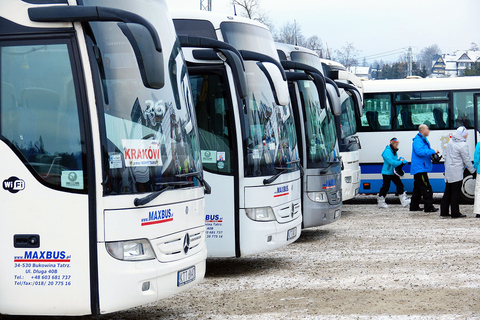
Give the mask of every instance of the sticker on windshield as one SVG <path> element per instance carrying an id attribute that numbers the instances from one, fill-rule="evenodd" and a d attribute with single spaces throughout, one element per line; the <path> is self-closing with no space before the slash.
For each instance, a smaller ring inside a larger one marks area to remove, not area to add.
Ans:
<path id="1" fill-rule="evenodd" d="M 208 150 L 202 150 L 201 153 L 202 161 L 203 163 L 214 164 L 216 163 L 217 152 L 216 151 Z"/>
<path id="2" fill-rule="evenodd" d="M 83 181 L 83 171 L 81 170 L 77 170 L 75 171 L 62 171 L 61 178 L 61 186 L 66 188 L 75 189 L 82 189 L 84 188 Z"/>
<path id="3" fill-rule="evenodd" d="M 110 153 L 109 156 L 109 168 L 112 169 L 119 169 L 123 167 L 122 157 L 120 153 Z"/>
<path id="4" fill-rule="evenodd" d="M 226 152 L 217 152 L 217 161 L 226 161 Z"/>
<path id="5" fill-rule="evenodd" d="M 257 149 L 254 149 L 253 152 L 252 156 L 254 160 L 255 159 L 259 159 L 261 158 L 260 153 L 261 152 Z"/>
<path id="6" fill-rule="evenodd" d="M 135 140 L 124 139 L 122 142 L 126 167 L 141 167 L 162 166 L 162 160 L 160 152 L 160 145 L 159 141 L 155 140 Z"/>

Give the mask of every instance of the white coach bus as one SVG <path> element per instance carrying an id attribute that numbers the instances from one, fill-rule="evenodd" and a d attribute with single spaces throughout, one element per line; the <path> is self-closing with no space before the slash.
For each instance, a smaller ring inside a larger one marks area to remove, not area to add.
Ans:
<path id="1" fill-rule="evenodd" d="M 359 193 L 361 172 L 360 167 L 360 156 L 361 142 L 357 133 L 357 119 L 363 115 L 363 82 L 356 76 L 352 73 L 348 72 L 342 64 L 330 60 L 322 59 L 325 76 L 335 81 L 338 86 L 340 91 L 341 115 L 335 118 L 338 132 L 340 153 L 342 160 L 342 199 L 345 201 L 353 199 Z"/>
<path id="2" fill-rule="evenodd" d="M 174 13 L 174 24 L 182 42 L 189 69 L 199 129 L 201 150 L 206 179 L 211 183 L 213 191 L 206 199 L 207 244 L 209 257 L 238 257 L 272 250 L 293 242 L 300 236 L 302 219 L 301 210 L 301 186 L 297 140 L 293 112 L 290 105 L 286 76 L 281 64 L 270 31 L 263 25 L 252 20 L 200 11 L 188 13 Z"/>
<path id="3" fill-rule="evenodd" d="M 0 192 L 0 250 L 3 255 L 0 261 L 0 314 L 19 315 L 74 315 L 103 314 L 158 301 L 191 287 L 204 278 L 206 254 L 204 216 L 204 192 L 197 127 L 186 66 L 166 4 L 163 0 L 77 0 L 52 0 L 36 1 L 2 0 L 0 4 L 0 151 L 2 188 Z"/>
<path id="4" fill-rule="evenodd" d="M 334 106 L 340 108 L 340 103 L 330 104 L 321 62 L 316 53 L 306 48 L 277 43 L 277 50 L 284 66 L 288 70 L 287 77 L 290 82 L 290 95 L 293 107 L 300 148 L 300 155 L 305 172 L 302 181 L 302 192 L 303 226 L 307 228 L 328 224 L 337 220 L 341 215 L 342 199 L 341 166 L 335 122 L 335 114 L 340 114 L 340 110 L 332 110 Z M 338 98 L 335 91 L 334 100 Z"/>
<path id="5" fill-rule="evenodd" d="M 431 132 L 428 138 L 433 148 L 440 150 L 444 153 L 453 133 L 458 126 L 464 126 L 469 129 L 470 134 L 468 140 L 472 160 L 477 139 L 474 128 L 478 128 L 478 121 L 480 86 L 480 77 L 462 77 L 454 78 L 414 79 L 390 80 L 374 80 L 364 82 L 365 95 L 364 104 L 364 114 L 357 125 L 362 145 L 360 154 L 362 174 L 360 193 L 374 194 L 378 193 L 382 183 L 381 169 L 383 161 L 381 155 L 383 149 L 389 142 L 394 136 L 400 140 L 400 149 L 399 154 L 409 161 L 411 160 L 412 140 L 418 132 L 418 126 L 425 123 L 430 127 Z M 433 165 L 433 172 L 429 175 L 432 186 L 434 192 L 443 192 L 445 187 L 444 178 L 444 163 Z M 462 186 L 462 196 L 464 200 L 472 200 L 474 196 L 475 181 L 471 175 L 466 173 Z M 410 165 L 404 167 L 406 174 L 403 180 L 407 192 L 413 192 L 413 176 L 409 175 Z"/>

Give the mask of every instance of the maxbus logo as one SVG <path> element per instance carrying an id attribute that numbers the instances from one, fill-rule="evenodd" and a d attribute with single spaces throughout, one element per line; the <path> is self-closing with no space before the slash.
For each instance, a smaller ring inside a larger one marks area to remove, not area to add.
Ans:
<path id="1" fill-rule="evenodd" d="M 274 193 L 274 197 L 278 197 L 285 196 L 289 194 L 289 186 L 287 185 L 285 186 L 283 186 L 277 187 L 276 191 Z"/>
<path id="2" fill-rule="evenodd" d="M 206 215 L 206 221 L 204 221 L 208 223 L 212 223 L 214 222 L 219 223 L 223 222 L 222 217 L 221 219 L 219 215 Z"/>
<path id="3" fill-rule="evenodd" d="M 327 180 L 325 184 L 323 184 L 323 188 L 324 190 L 329 189 L 337 188 L 336 187 L 336 179 L 330 179 L 332 180 Z"/>
<path id="4" fill-rule="evenodd" d="M 15 257 L 14 261 L 17 262 L 70 262 L 70 256 L 67 256 L 65 251 L 25 251 L 23 257 Z"/>
<path id="5" fill-rule="evenodd" d="M 150 211 L 149 213 L 149 217 L 147 218 L 143 218 L 141 221 L 141 226 L 145 226 L 150 225 L 163 223 L 171 221 L 173 221 L 173 213 L 171 209 L 165 209 L 163 210 Z"/>
<path id="6" fill-rule="evenodd" d="M 11 193 L 16 193 L 20 191 L 25 189 L 25 181 L 16 177 L 13 176 L 8 179 L 3 181 L 3 188 Z"/>

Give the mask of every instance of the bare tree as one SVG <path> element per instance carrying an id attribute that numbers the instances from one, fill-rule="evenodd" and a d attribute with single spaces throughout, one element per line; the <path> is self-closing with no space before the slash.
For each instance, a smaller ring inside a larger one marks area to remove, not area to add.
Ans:
<path id="1" fill-rule="evenodd" d="M 470 49 L 468 50 L 473 51 L 480 51 L 479 45 L 477 43 L 473 42 L 472 41 Z"/>
<path id="2" fill-rule="evenodd" d="M 305 47 L 314 51 L 321 56 L 323 56 L 323 44 L 321 39 L 316 35 L 315 35 L 306 39 L 304 45 Z"/>
<path id="3" fill-rule="evenodd" d="M 427 71 L 428 75 L 431 74 L 431 70 L 433 65 L 433 59 L 434 55 L 439 55 L 441 52 L 441 50 L 437 44 L 434 44 L 424 48 L 420 51 L 419 60 L 421 67 L 425 67 Z"/>
<path id="4" fill-rule="evenodd" d="M 345 46 L 340 49 L 335 51 L 336 55 L 336 59 L 347 68 L 358 65 L 358 61 L 357 59 L 359 52 L 352 43 L 347 42 Z"/>
<path id="5" fill-rule="evenodd" d="M 281 28 L 276 36 L 275 40 L 279 42 L 289 44 L 302 46 L 306 46 L 306 40 L 302 32 L 301 26 L 297 23 L 286 22 Z"/>
<path id="6" fill-rule="evenodd" d="M 265 24 L 270 27 L 273 25 L 270 20 L 268 16 L 261 6 L 261 0 L 233 0 L 233 5 L 238 7 L 241 11 L 241 16 L 254 20 L 258 21 Z"/>

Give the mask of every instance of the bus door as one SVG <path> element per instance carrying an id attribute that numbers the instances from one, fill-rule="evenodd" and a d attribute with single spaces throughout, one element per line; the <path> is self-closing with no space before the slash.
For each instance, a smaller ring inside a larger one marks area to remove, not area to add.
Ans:
<path id="1" fill-rule="evenodd" d="M 90 295 L 89 242 L 89 201 L 87 183 L 86 148 L 85 130 L 82 107 L 87 105 L 80 96 L 81 84 L 77 48 L 72 34 L 23 37 L 19 41 L 0 37 L 0 76 L 1 80 L 0 129 L 0 184 L 0 250 L 2 254 L 0 261 L 0 313 L 29 315 L 34 314 L 91 314 Z"/>

